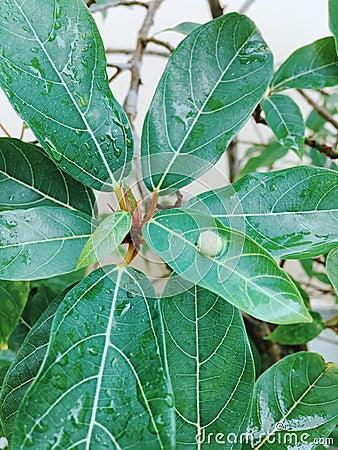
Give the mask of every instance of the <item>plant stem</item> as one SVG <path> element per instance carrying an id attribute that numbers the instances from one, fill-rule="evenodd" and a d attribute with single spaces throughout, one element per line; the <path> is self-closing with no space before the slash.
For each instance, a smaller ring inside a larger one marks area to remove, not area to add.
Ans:
<path id="1" fill-rule="evenodd" d="M 4 126 L 0 123 L 0 129 L 5 133 L 7 137 L 11 137 L 10 133 L 8 132 Z"/>
<path id="2" fill-rule="evenodd" d="M 148 212 L 146 216 L 142 222 L 141 225 L 143 225 L 150 220 L 153 216 L 157 208 L 158 198 L 158 191 L 154 191 L 152 195 L 152 201 Z"/>
<path id="3" fill-rule="evenodd" d="M 120 186 L 116 186 L 115 188 L 115 192 L 118 200 L 119 205 L 122 210 L 126 211 L 126 208 L 124 200 L 122 191 Z"/>
<path id="4" fill-rule="evenodd" d="M 92 12 L 97 12 L 106 10 L 113 7 L 124 6 L 142 6 L 140 7 L 148 8 L 148 3 L 140 1 L 123 1 L 115 2 L 117 1 L 112 1 L 101 5 L 96 5 L 94 4 L 91 9 Z"/>
<path id="5" fill-rule="evenodd" d="M 153 0 L 149 3 L 147 12 L 142 25 L 139 31 L 136 48 L 134 54 L 130 61 L 131 65 L 131 78 L 130 87 L 124 103 L 124 108 L 132 124 L 137 114 L 137 107 L 139 88 L 141 84 L 141 77 L 140 73 L 143 56 L 148 42 L 148 34 L 154 20 L 154 16 L 164 0 Z"/>
<path id="6" fill-rule="evenodd" d="M 306 100 L 309 105 L 313 107 L 316 112 L 329 122 L 338 130 L 338 123 L 326 109 L 319 105 L 309 96 L 302 90 L 301 89 L 297 89 L 297 90 L 302 97 Z"/>

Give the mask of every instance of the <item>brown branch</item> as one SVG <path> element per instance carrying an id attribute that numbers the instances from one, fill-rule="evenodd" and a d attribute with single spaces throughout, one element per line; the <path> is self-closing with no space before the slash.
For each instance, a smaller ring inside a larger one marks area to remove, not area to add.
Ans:
<path id="1" fill-rule="evenodd" d="M 139 89 L 141 84 L 141 77 L 140 73 L 143 56 L 146 49 L 149 31 L 153 23 L 154 16 L 164 0 L 152 0 L 149 4 L 146 16 L 140 29 L 138 35 L 137 43 L 135 51 L 130 61 L 131 65 L 131 79 L 129 91 L 124 103 L 124 108 L 132 124 L 137 114 L 137 105 Z"/>
<path id="2" fill-rule="evenodd" d="M 157 39 L 153 37 L 149 38 L 147 40 L 148 43 L 152 43 L 163 47 L 167 49 L 170 53 L 173 53 L 175 49 L 175 48 L 168 43 L 164 41 Z"/>
<path id="3" fill-rule="evenodd" d="M 106 52 L 108 54 L 113 54 L 130 55 L 134 54 L 135 50 L 133 49 L 124 49 L 120 48 L 122 49 L 107 49 Z M 170 57 L 170 53 L 153 50 L 145 50 L 144 52 L 144 56 L 156 56 L 160 57 L 169 58 Z"/>
<path id="4" fill-rule="evenodd" d="M 212 17 L 215 18 L 219 17 L 223 15 L 223 8 L 219 0 L 208 0 L 209 6 L 211 13 Z"/>
<path id="5" fill-rule="evenodd" d="M 247 0 L 242 6 L 239 11 L 239 13 L 245 14 L 248 10 L 253 4 L 256 1 L 254 0 Z"/>
<path id="6" fill-rule="evenodd" d="M 95 4 L 91 7 L 91 11 L 94 12 L 104 11 L 108 9 L 113 7 L 124 6 L 140 6 L 145 8 L 149 7 L 148 3 L 147 3 L 140 1 L 123 1 L 115 2 L 117 1 L 112 1 L 101 5 L 95 5 Z"/>
<path id="7" fill-rule="evenodd" d="M 96 2 L 96 0 L 88 0 L 86 3 L 86 4 L 88 8 L 95 4 Z"/>
<path id="8" fill-rule="evenodd" d="M 326 109 L 319 105 L 309 96 L 303 90 L 299 89 L 297 89 L 297 90 L 302 97 L 306 100 L 309 105 L 313 107 L 315 111 L 327 121 L 330 122 L 338 131 L 338 123 Z"/>
<path id="9" fill-rule="evenodd" d="M 333 151 L 332 147 L 328 146 L 324 144 L 321 144 L 314 140 L 307 138 L 305 138 L 305 144 L 317 150 L 321 153 L 326 155 L 327 156 L 332 159 L 338 159 L 338 153 L 334 151 Z"/>
<path id="10" fill-rule="evenodd" d="M 324 144 L 321 144 L 314 140 L 307 138 L 304 139 L 305 144 L 317 150 L 321 153 L 324 154 L 332 159 L 338 159 L 338 153 L 334 151 L 333 151 L 332 147 L 328 146 Z M 261 124 L 267 125 L 266 121 L 261 115 L 262 110 L 260 105 L 258 105 L 255 110 L 253 114 L 253 117 L 256 123 Z"/>
<path id="11" fill-rule="evenodd" d="M 11 137 L 10 133 L 9 133 L 5 127 L 0 123 L 0 129 L 4 132 L 7 137 Z"/>

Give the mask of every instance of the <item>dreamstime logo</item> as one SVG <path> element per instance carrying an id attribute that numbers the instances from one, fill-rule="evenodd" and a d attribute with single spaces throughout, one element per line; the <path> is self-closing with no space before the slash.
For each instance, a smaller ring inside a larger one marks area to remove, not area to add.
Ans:
<path id="1" fill-rule="evenodd" d="M 241 444 L 247 444 L 254 448 L 265 443 L 268 444 L 277 444 L 286 446 L 290 446 L 290 448 L 297 448 L 303 445 L 334 445 L 334 438 L 315 438 L 306 432 L 297 432 L 289 430 L 286 427 L 284 423 L 276 423 L 273 432 L 269 433 L 258 432 L 252 433 L 248 432 L 239 434 L 231 433 L 226 434 L 219 432 L 209 432 L 205 429 L 202 429 L 200 433 L 196 435 L 195 439 L 198 444 L 210 445 Z"/>
<path id="2" fill-rule="evenodd" d="M 164 210 L 163 214 L 168 213 L 167 218 L 163 218 L 163 223 L 166 223 L 167 231 L 161 234 L 160 245 L 160 251 L 140 251 L 137 262 L 137 267 L 141 268 L 153 282 L 163 280 L 163 273 L 169 273 L 166 264 L 174 269 L 177 263 L 180 268 L 180 272 L 183 277 L 196 283 L 212 274 L 212 279 L 215 283 L 215 272 L 219 284 L 225 283 L 236 268 L 242 255 L 245 244 L 245 238 L 241 232 L 245 232 L 245 220 L 240 199 L 225 175 L 208 162 L 189 154 L 189 165 L 181 165 L 175 169 L 177 180 L 186 178 L 189 183 L 187 187 L 181 188 L 180 192 L 186 202 L 183 206 L 184 211 L 181 216 L 184 220 L 177 220 L 169 213 L 176 201 L 175 188 L 164 192 L 168 195 L 159 197 L 160 209 Z M 151 167 L 151 180 L 161 179 L 163 174 L 154 172 L 157 165 L 156 158 L 160 158 L 162 163 L 157 166 L 163 166 L 163 159 L 170 158 L 171 154 L 166 155 L 162 153 L 150 161 L 146 158 L 140 158 L 136 167 L 141 167 L 147 164 Z M 213 212 L 216 208 L 227 226 L 226 230 L 220 230 L 218 218 L 213 218 L 207 202 L 196 199 L 196 193 L 208 192 L 208 197 L 212 196 Z M 108 193 L 104 188 L 97 196 L 97 209 L 102 212 L 102 206 L 110 205 L 115 209 L 119 209 L 112 193 Z M 126 180 L 137 200 L 141 197 L 139 174 L 132 171 Z M 181 277 L 177 276 L 176 288 L 172 295 L 176 295 L 191 288 L 191 283 L 180 283 Z M 139 201 L 139 207 L 144 215 L 149 208 L 151 193 L 143 194 L 144 198 Z M 217 255 L 208 254 L 206 246 L 214 234 L 217 246 Z M 226 187 L 226 191 L 220 194 L 217 190 L 213 190 L 205 179 L 214 181 L 219 180 L 219 185 Z M 158 239 L 155 235 L 148 237 L 148 244 L 155 249 L 158 245 Z M 214 264 L 214 256 L 219 257 L 219 261 L 226 261 L 226 264 Z M 119 262 L 123 261 L 124 253 L 119 250 Z M 192 166 L 196 169 L 194 171 L 195 177 L 191 176 Z M 208 171 L 208 175 L 203 178 L 199 178 Z M 152 270 L 156 265 L 156 271 Z M 156 255 L 161 257 L 162 261 Z M 101 267 L 105 265 L 100 263 Z"/>

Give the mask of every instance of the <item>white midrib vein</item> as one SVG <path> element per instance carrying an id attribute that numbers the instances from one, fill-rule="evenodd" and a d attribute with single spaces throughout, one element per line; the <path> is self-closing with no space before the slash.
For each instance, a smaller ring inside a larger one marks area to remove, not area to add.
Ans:
<path id="1" fill-rule="evenodd" d="M 303 399 L 313 387 L 317 384 L 320 379 L 325 373 L 327 369 L 327 367 L 325 367 L 325 368 L 321 373 L 314 381 L 305 391 L 299 398 L 285 415 L 280 419 L 278 423 L 283 423 L 292 412 L 300 403 Z M 259 444 L 259 445 L 254 448 L 254 450 L 257 450 L 264 445 L 264 444 L 269 438 L 271 436 L 277 432 L 275 431 L 278 431 L 276 427 L 277 424 L 275 424 L 274 429 L 268 434 L 265 437 Z"/>
<path id="2" fill-rule="evenodd" d="M 287 123 L 285 122 L 284 118 L 281 114 L 279 110 L 273 102 L 272 102 L 270 98 L 267 98 L 265 101 L 270 104 L 270 105 L 276 113 L 284 126 L 284 127 L 290 137 L 292 134 L 292 133 L 288 127 Z"/>
<path id="3" fill-rule="evenodd" d="M 96 421 L 96 416 L 100 394 L 103 376 L 104 371 L 106 363 L 107 355 L 110 344 L 110 338 L 114 317 L 118 291 L 119 291 L 120 283 L 123 271 L 122 270 L 118 270 L 114 293 L 110 311 L 109 319 L 107 324 L 105 340 L 102 356 L 101 364 L 98 372 L 96 390 L 93 404 L 92 409 L 92 413 L 87 435 L 86 444 L 85 450 L 89 450 L 91 445 L 91 439 L 93 431 L 94 426 Z"/>
<path id="4" fill-rule="evenodd" d="M 72 207 L 69 203 L 65 203 L 53 197 L 52 197 L 45 193 L 37 189 L 32 185 L 30 185 L 16 178 L 1 170 L 0 169 L 0 174 L 1 174 L 21 185 L 33 191 L 47 200 L 60 205 L 70 210 L 74 211 L 78 211 L 76 208 Z"/>
<path id="5" fill-rule="evenodd" d="M 337 65 L 337 62 L 335 61 L 326 65 L 320 66 L 310 70 L 299 73 L 301 74 L 294 75 L 288 78 L 283 80 L 279 83 L 271 87 L 272 91 L 276 91 L 277 88 L 284 85 L 290 81 L 293 81 L 304 76 L 326 68 L 329 67 Z"/>
<path id="6" fill-rule="evenodd" d="M 207 97 L 202 106 L 198 111 L 188 131 L 177 150 L 175 151 L 172 159 L 167 168 L 164 172 L 157 186 L 157 190 L 159 190 L 162 184 L 170 169 L 179 155 L 189 136 L 194 127 L 198 121 L 202 113 L 208 102 L 212 96 L 225 74 L 228 70 L 243 48 L 255 33 L 256 29 L 255 28 L 245 41 L 237 51 L 226 67 L 222 72 L 219 78 L 216 82 L 213 88 L 210 93 Z M 192 59 L 192 53 L 191 56 Z"/>
<path id="7" fill-rule="evenodd" d="M 54 63 L 46 49 L 43 43 L 40 39 L 35 30 L 32 26 L 26 15 L 23 10 L 18 4 L 16 0 L 13 1 L 24 18 L 35 37 L 35 38 L 41 47 L 43 51 L 58 77 L 61 83 L 65 89 L 67 93 L 71 99 L 74 105 L 85 125 L 87 130 L 91 137 L 98 151 L 106 169 L 111 180 L 115 188 L 117 183 L 106 159 L 96 138 L 86 118 L 82 113 L 79 107 L 67 85 L 64 81 L 61 75 L 57 69 Z"/>

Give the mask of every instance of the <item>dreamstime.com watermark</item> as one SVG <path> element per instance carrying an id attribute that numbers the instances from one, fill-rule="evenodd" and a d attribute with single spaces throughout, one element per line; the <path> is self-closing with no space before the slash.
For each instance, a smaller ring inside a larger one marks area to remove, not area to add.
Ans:
<path id="1" fill-rule="evenodd" d="M 290 448 L 297 448 L 302 445 L 310 444 L 315 445 L 334 446 L 334 438 L 314 438 L 307 432 L 298 432 L 287 430 L 283 423 L 276 423 L 273 429 L 273 432 L 269 433 L 258 432 L 252 433 L 248 432 L 239 434 L 231 433 L 226 434 L 219 432 L 217 433 L 208 431 L 204 429 L 196 436 L 196 443 L 206 445 L 210 444 L 214 445 L 217 444 L 221 445 L 230 444 L 248 444 L 253 448 L 258 448 L 264 443 L 272 445 L 274 444 L 278 445 L 290 446 Z"/>

